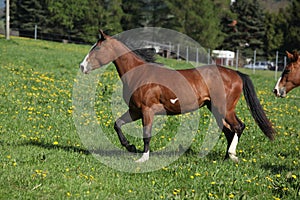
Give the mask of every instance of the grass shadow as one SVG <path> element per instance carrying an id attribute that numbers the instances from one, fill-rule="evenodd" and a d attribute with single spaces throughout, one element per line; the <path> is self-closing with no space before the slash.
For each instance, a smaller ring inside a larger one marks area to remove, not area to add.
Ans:
<path id="1" fill-rule="evenodd" d="M 73 146 L 67 146 L 57 145 L 46 143 L 31 141 L 24 143 L 21 145 L 30 146 L 35 146 L 46 149 L 50 150 L 53 149 L 60 149 L 69 152 L 73 152 L 82 154 L 86 155 L 90 155 L 91 153 L 91 152 L 85 149 L 79 147 Z"/>
<path id="2" fill-rule="evenodd" d="M 280 174 L 285 171 L 293 171 L 294 169 L 293 170 L 290 166 L 289 168 L 287 165 L 278 164 L 280 165 L 268 164 L 269 163 L 261 165 L 261 169 L 262 168 L 266 170 L 271 171 L 272 174 Z"/>

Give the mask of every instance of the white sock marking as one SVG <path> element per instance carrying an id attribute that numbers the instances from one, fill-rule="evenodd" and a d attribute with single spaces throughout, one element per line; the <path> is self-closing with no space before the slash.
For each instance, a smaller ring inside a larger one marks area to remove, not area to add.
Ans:
<path id="1" fill-rule="evenodd" d="M 235 133 L 234 137 L 232 141 L 228 151 L 229 155 L 229 156 L 234 162 L 238 162 L 238 157 L 236 155 L 236 149 L 238 142 L 238 137 L 236 133 Z"/>
<path id="2" fill-rule="evenodd" d="M 143 153 L 143 156 L 139 159 L 134 162 L 138 163 L 141 163 L 146 161 L 149 160 L 149 151 L 145 153 Z"/>
<path id="3" fill-rule="evenodd" d="M 178 98 L 174 98 L 176 99 L 170 99 L 170 101 L 173 105 L 174 104 L 178 101 Z"/>

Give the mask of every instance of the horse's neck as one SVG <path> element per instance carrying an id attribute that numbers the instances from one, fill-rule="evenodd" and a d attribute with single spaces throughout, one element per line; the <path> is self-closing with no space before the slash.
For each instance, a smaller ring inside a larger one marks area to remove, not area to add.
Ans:
<path id="1" fill-rule="evenodd" d="M 120 47 L 118 47 L 117 52 L 118 56 L 117 57 L 113 62 L 114 63 L 116 67 L 120 77 L 121 77 L 126 73 L 132 69 L 142 65 L 146 63 L 145 61 L 140 58 L 134 53 L 125 46 L 123 45 Z"/>

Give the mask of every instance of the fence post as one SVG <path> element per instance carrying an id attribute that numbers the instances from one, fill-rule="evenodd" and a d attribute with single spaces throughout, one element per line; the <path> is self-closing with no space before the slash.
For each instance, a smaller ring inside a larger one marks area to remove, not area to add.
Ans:
<path id="1" fill-rule="evenodd" d="M 277 80 L 277 76 L 278 66 L 278 51 L 276 51 L 276 55 L 275 68 L 275 80 Z"/>
<path id="2" fill-rule="evenodd" d="M 35 25 L 34 38 L 36 41 L 37 37 L 37 25 Z"/>
<path id="3" fill-rule="evenodd" d="M 199 49 L 197 47 L 196 52 L 196 67 L 197 67 L 199 62 L 198 53 Z"/>
<path id="4" fill-rule="evenodd" d="M 210 61 L 210 49 L 208 49 L 207 60 L 207 64 L 211 64 Z"/>
<path id="5" fill-rule="evenodd" d="M 254 67 L 256 60 L 256 50 L 254 50 L 254 59 L 252 64 L 253 72 L 254 74 L 255 72 L 255 67 Z"/>
<path id="6" fill-rule="evenodd" d="M 10 38 L 10 5 L 9 0 L 6 0 L 6 39 L 9 40 Z"/>
<path id="7" fill-rule="evenodd" d="M 189 56 L 188 58 L 189 54 L 189 50 L 187 46 L 186 49 L 186 61 L 188 64 L 189 60 Z"/>
<path id="8" fill-rule="evenodd" d="M 238 64 L 239 54 L 239 50 L 237 48 L 236 55 L 236 70 L 238 70 Z"/>
<path id="9" fill-rule="evenodd" d="M 180 58 L 180 54 L 179 56 L 180 52 L 180 44 L 177 44 L 177 60 L 181 59 Z"/>

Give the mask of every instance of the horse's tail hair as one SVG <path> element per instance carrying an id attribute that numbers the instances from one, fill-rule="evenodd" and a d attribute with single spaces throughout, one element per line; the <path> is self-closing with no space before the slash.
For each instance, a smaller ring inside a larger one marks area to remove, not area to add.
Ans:
<path id="1" fill-rule="evenodd" d="M 255 89 L 251 80 L 248 75 L 242 73 L 237 71 L 243 82 L 243 91 L 245 98 L 246 101 L 252 115 L 255 120 L 255 121 L 262 131 L 270 140 L 274 140 L 274 139 L 276 132 L 272 124 L 267 117 L 262 106 L 261 105 L 259 100 L 256 94 Z"/>

